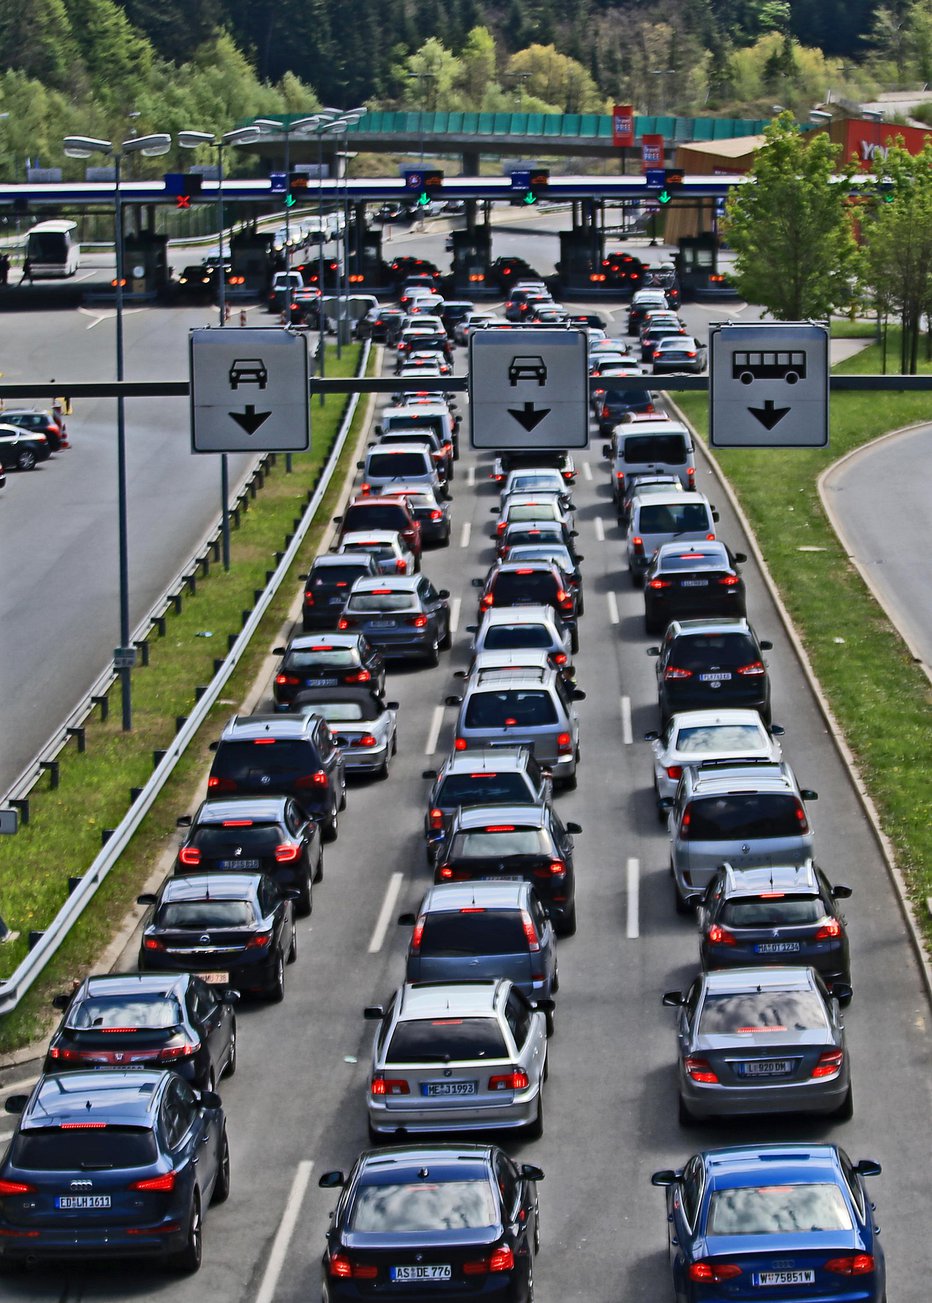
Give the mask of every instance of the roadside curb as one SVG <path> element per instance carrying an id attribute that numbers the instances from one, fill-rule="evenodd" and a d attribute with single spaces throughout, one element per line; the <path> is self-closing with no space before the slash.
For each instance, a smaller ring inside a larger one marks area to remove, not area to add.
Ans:
<path id="1" fill-rule="evenodd" d="M 913 903 L 904 878 L 896 862 L 893 846 L 883 829 L 878 811 L 864 782 L 857 763 L 811 665 L 808 655 L 772 577 L 749 521 L 735 493 L 711 451 L 702 440 L 685 414 L 668 395 L 667 404 L 691 431 L 697 451 L 708 465 L 726 496 L 748 538 L 749 545 L 788 638 L 794 650 L 837 751 L 848 768 L 856 795 L 869 822 L 893 887 L 919 969 L 928 1003 L 932 1006 L 932 965 L 913 912 Z M 886 438 L 903 430 L 880 437 Z"/>

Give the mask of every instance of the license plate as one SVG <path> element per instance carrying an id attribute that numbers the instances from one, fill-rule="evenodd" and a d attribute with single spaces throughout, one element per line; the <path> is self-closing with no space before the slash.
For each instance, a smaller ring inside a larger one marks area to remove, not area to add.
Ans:
<path id="1" fill-rule="evenodd" d="M 372 622 L 373 627 L 382 628 L 393 628 L 397 627 L 397 621 L 394 619 L 379 619 Z"/>
<path id="2" fill-rule="evenodd" d="M 331 596 L 328 600 L 328 604 L 332 606 L 337 605 L 342 605 L 345 601 L 345 597 L 338 595 L 336 596 Z"/>
<path id="3" fill-rule="evenodd" d="M 782 1286 L 802 1284 L 811 1284 L 815 1282 L 815 1271 L 810 1269 L 802 1269 L 767 1272 L 752 1273 L 752 1282 L 754 1286 Z"/>
<path id="4" fill-rule="evenodd" d="M 452 1269 L 450 1265 L 412 1265 L 391 1267 L 389 1273 L 391 1280 L 400 1282 L 419 1281 L 431 1281 L 450 1280 L 452 1276 Z"/>
<path id="5" fill-rule="evenodd" d="M 785 942 L 764 942 L 755 944 L 754 949 L 755 953 L 766 954 L 791 953 L 800 951 L 800 943 L 795 941 L 789 941 Z"/>
<path id="6" fill-rule="evenodd" d="M 338 686 L 338 679 L 334 677 L 330 678 L 306 679 L 305 686 L 309 687 L 328 686 Z"/>
<path id="7" fill-rule="evenodd" d="M 226 859 L 218 861 L 218 868 L 226 870 L 258 870 L 261 866 L 261 860 L 257 858 L 243 858 L 241 859 Z"/>
<path id="8" fill-rule="evenodd" d="M 720 682 L 729 681 L 732 677 L 731 672 L 716 672 L 712 673 L 700 673 L 698 676 L 700 682 Z"/>
<path id="9" fill-rule="evenodd" d="M 689 588 L 708 587 L 708 580 L 704 579 L 681 580 L 681 587 Z"/>
<path id="10" fill-rule="evenodd" d="M 427 1097 L 473 1096 L 477 1094 L 477 1081 L 446 1081 L 442 1082 L 431 1082 L 422 1084 L 422 1094 Z"/>
<path id="11" fill-rule="evenodd" d="M 496 881 L 509 882 L 521 882 L 525 881 L 524 876 L 519 874 L 495 874 L 494 877 Z"/>
<path id="12" fill-rule="evenodd" d="M 61 1210 L 74 1210 L 107 1209 L 111 1208 L 111 1195 L 86 1195 L 60 1196 L 55 1199 L 55 1206 Z"/>
<path id="13" fill-rule="evenodd" d="M 212 984 L 223 985 L 229 982 L 229 971 L 213 971 L 211 972 L 204 972 L 198 975 L 207 983 Z"/>
<path id="14" fill-rule="evenodd" d="M 792 1062 L 787 1060 L 755 1060 L 734 1064 L 737 1075 L 743 1077 L 767 1077 L 788 1075 L 792 1070 Z"/>

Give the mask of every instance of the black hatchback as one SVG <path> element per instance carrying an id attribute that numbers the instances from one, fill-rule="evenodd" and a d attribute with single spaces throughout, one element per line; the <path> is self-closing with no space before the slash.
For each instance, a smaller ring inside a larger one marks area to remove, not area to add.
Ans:
<path id="1" fill-rule="evenodd" d="M 645 631 L 649 634 L 662 633 L 670 620 L 694 617 L 746 616 L 745 586 L 738 565 L 748 560 L 743 553 L 734 553 L 721 541 L 696 541 L 685 544 L 663 543 L 649 563 L 645 576 Z"/>
<path id="2" fill-rule="evenodd" d="M 370 644 L 364 634 L 336 632 L 295 637 L 286 647 L 277 647 L 272 650 L 283 658 L 273 683 L 273 693 L 277 708 L 288 709 L 299 692 L 306 688 L 365 685 L 378 695 L 385 695 L 385 665 L 381 651 Z"/>
<path id="3" fill-rule="evenodd" d="M 723 619 L 713 620 L 674 620 L 668 625 L 661 647 L 649 647 L 646 654 L 657 657 L 657 689 L 663 727 L 676 712 L 698 709 L 742 707 L 758 710 L 767 726 L 771 723 L 770 679 L 761 653 L 772 648 L 771 642 L 760 639 L 745 619 Z"/>
<path id="4" fill-rule="evenodd" d="M 306 632 L 323 629 L 335 629 L 347 597 L 356 579 L 376 576 L 380 573 L 378 565 L 371 553 L 360 553 L 352 556 L 327 554 L 316 557 L 305 579 L 302 609 L 302 624 Z"/>
<path id="5" fill-rule="evenodd" d="M 644 388 L 606 388 L 596 415 L 599 423 L 599 433 L 603 436 L 611 435 L 613 429 L 626 414 L 646 415 L 653 414 L 656 410 L 654 395 Z"/>

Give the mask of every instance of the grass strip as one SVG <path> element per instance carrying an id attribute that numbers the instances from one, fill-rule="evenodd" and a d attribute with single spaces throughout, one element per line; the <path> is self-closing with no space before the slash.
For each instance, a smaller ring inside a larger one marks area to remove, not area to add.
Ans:
<path id="1" fill-rule="evenodd" d="M 887 330 L 886 355 L 882 342 L 876 342 L 833 368 L 834 374 L 901 374 L 900 356 L 902 332 L 900 327 L 890 325 Z M 928 355 L 932 347 L 932 336 L 925 335 L 920 340 L 917 362 L 917 374 L 932 374 L 932 358 Z M 876 328 L 866 334 L 876 336 Z M 833 323 L 832 335 L 837 337 L 834 327 Z"/>
<path id="2" fill-rule="evenodd" d="M 929 739 L 932 734 L 932 695 L 928 681 L 846 555 L 825 514 L 816 486 L 819 473 L 848 452 L 887 432 L 930 417 L 929 394 L 839 393 L 831 398 L 831 446 L 827 449 L 764 449 L 716 450 L 714 456 L 737 494 L 823 690 L 842 729 L 893 846 L 913 901 L 917 920 L 929 944 L 932 932 L 924 898 L 932 893 L 932 800 L 928 776 Z M 685 394 L 676 400 L 707 441 L 708 411 L 705 395 Z M 837 370 L 874 372 L 870 348 Z"/>
<path id="3" fill-rule="evenodd" d="M 103 830 L 115 827 L 127 809 L 131 787 L 144 785 L 153 769 L 153 752 L 171 742 L 177 717 L 190 713 L 196 685 L 211 681 L 214 659 L 225 656 L 228 635 L 240 632 L 244 613 L 254 605 L 254 591 L 262 589 L 296 517 L 303 513 L 306 495 L 330 451 L 345 409 L 346 397 L 333 395 L 312 409 L 313 451 L 292 456 L 293 472 L 287 475 L 282 455 L 231 536 L 231 569 L 212 567 L 209 576 L 198 581 L 196 594 L 184 597 L 181 613 L 168 615 L 165 638 L 152 638 L 149 666 L 133 671 L 133 731 L 124 735 L 115 703 L 105 724 L 96 717 L 88 720 L 86 753 L 67 747 L 60 756 L 60 783 L 54 791 L 41 782 L 30 795 L 30 821 L 15 837 L 0 839 L 1 910 L 7 923 L 23 935 L 0 950 L 0 977 L 9 976 L 26 951 L 29 931 L 46 928 L 67 896 L 67 877 L 81 875 L 100 851 Z M 127 848 L 42 975 L 17 1009 L 0 1019 L 0 1054 L 31 1042 L 49 1023 L 49 996 L 85 974 L 112 938 L 175 829 L 176 815 L 191 810 L 196 797 L 195 783 L 209 760 L 208 745 L 246 694 L 292 602 L 299 575 L 308 569 L 334 511 L 366 407 L 361 402 L 337 469 L 299 555 L 229 683 Z M 328 357 L 328 375 L 355 375 L 361 349 L 355 346 L 343 350 L 342 359 Z"/>

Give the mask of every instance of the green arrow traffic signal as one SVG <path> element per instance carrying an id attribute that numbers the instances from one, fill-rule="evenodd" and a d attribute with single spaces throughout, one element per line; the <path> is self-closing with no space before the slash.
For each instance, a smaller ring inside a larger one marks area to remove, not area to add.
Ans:
<path id="1" fill-rule="evenodd" d="M 430 199 L 426 191 L 422 191 L 417 200 L 417 206 L 425 206 L 430 203 Z"/>
<path id="2" fill-rule="evenodd" d="M 662 205 L 666 205 L 670 203 L 672 197 L 669 191 L 665 188 L 658 193 L 658 202 Z"/>
<path id="3" fill-rule="evenodd" d="M 296 202 L 294 195 L 288 194 L 285 198 L 285 203 L 286 207 L 290 208 L 294 206 Z"/>
<path id="4" fill-rule="evenodd" d="M 537 198 L 535 193 L 531 191 L 527 191 L 523 198 L 524 205 L 532 205 L 536 203 Z"/>

